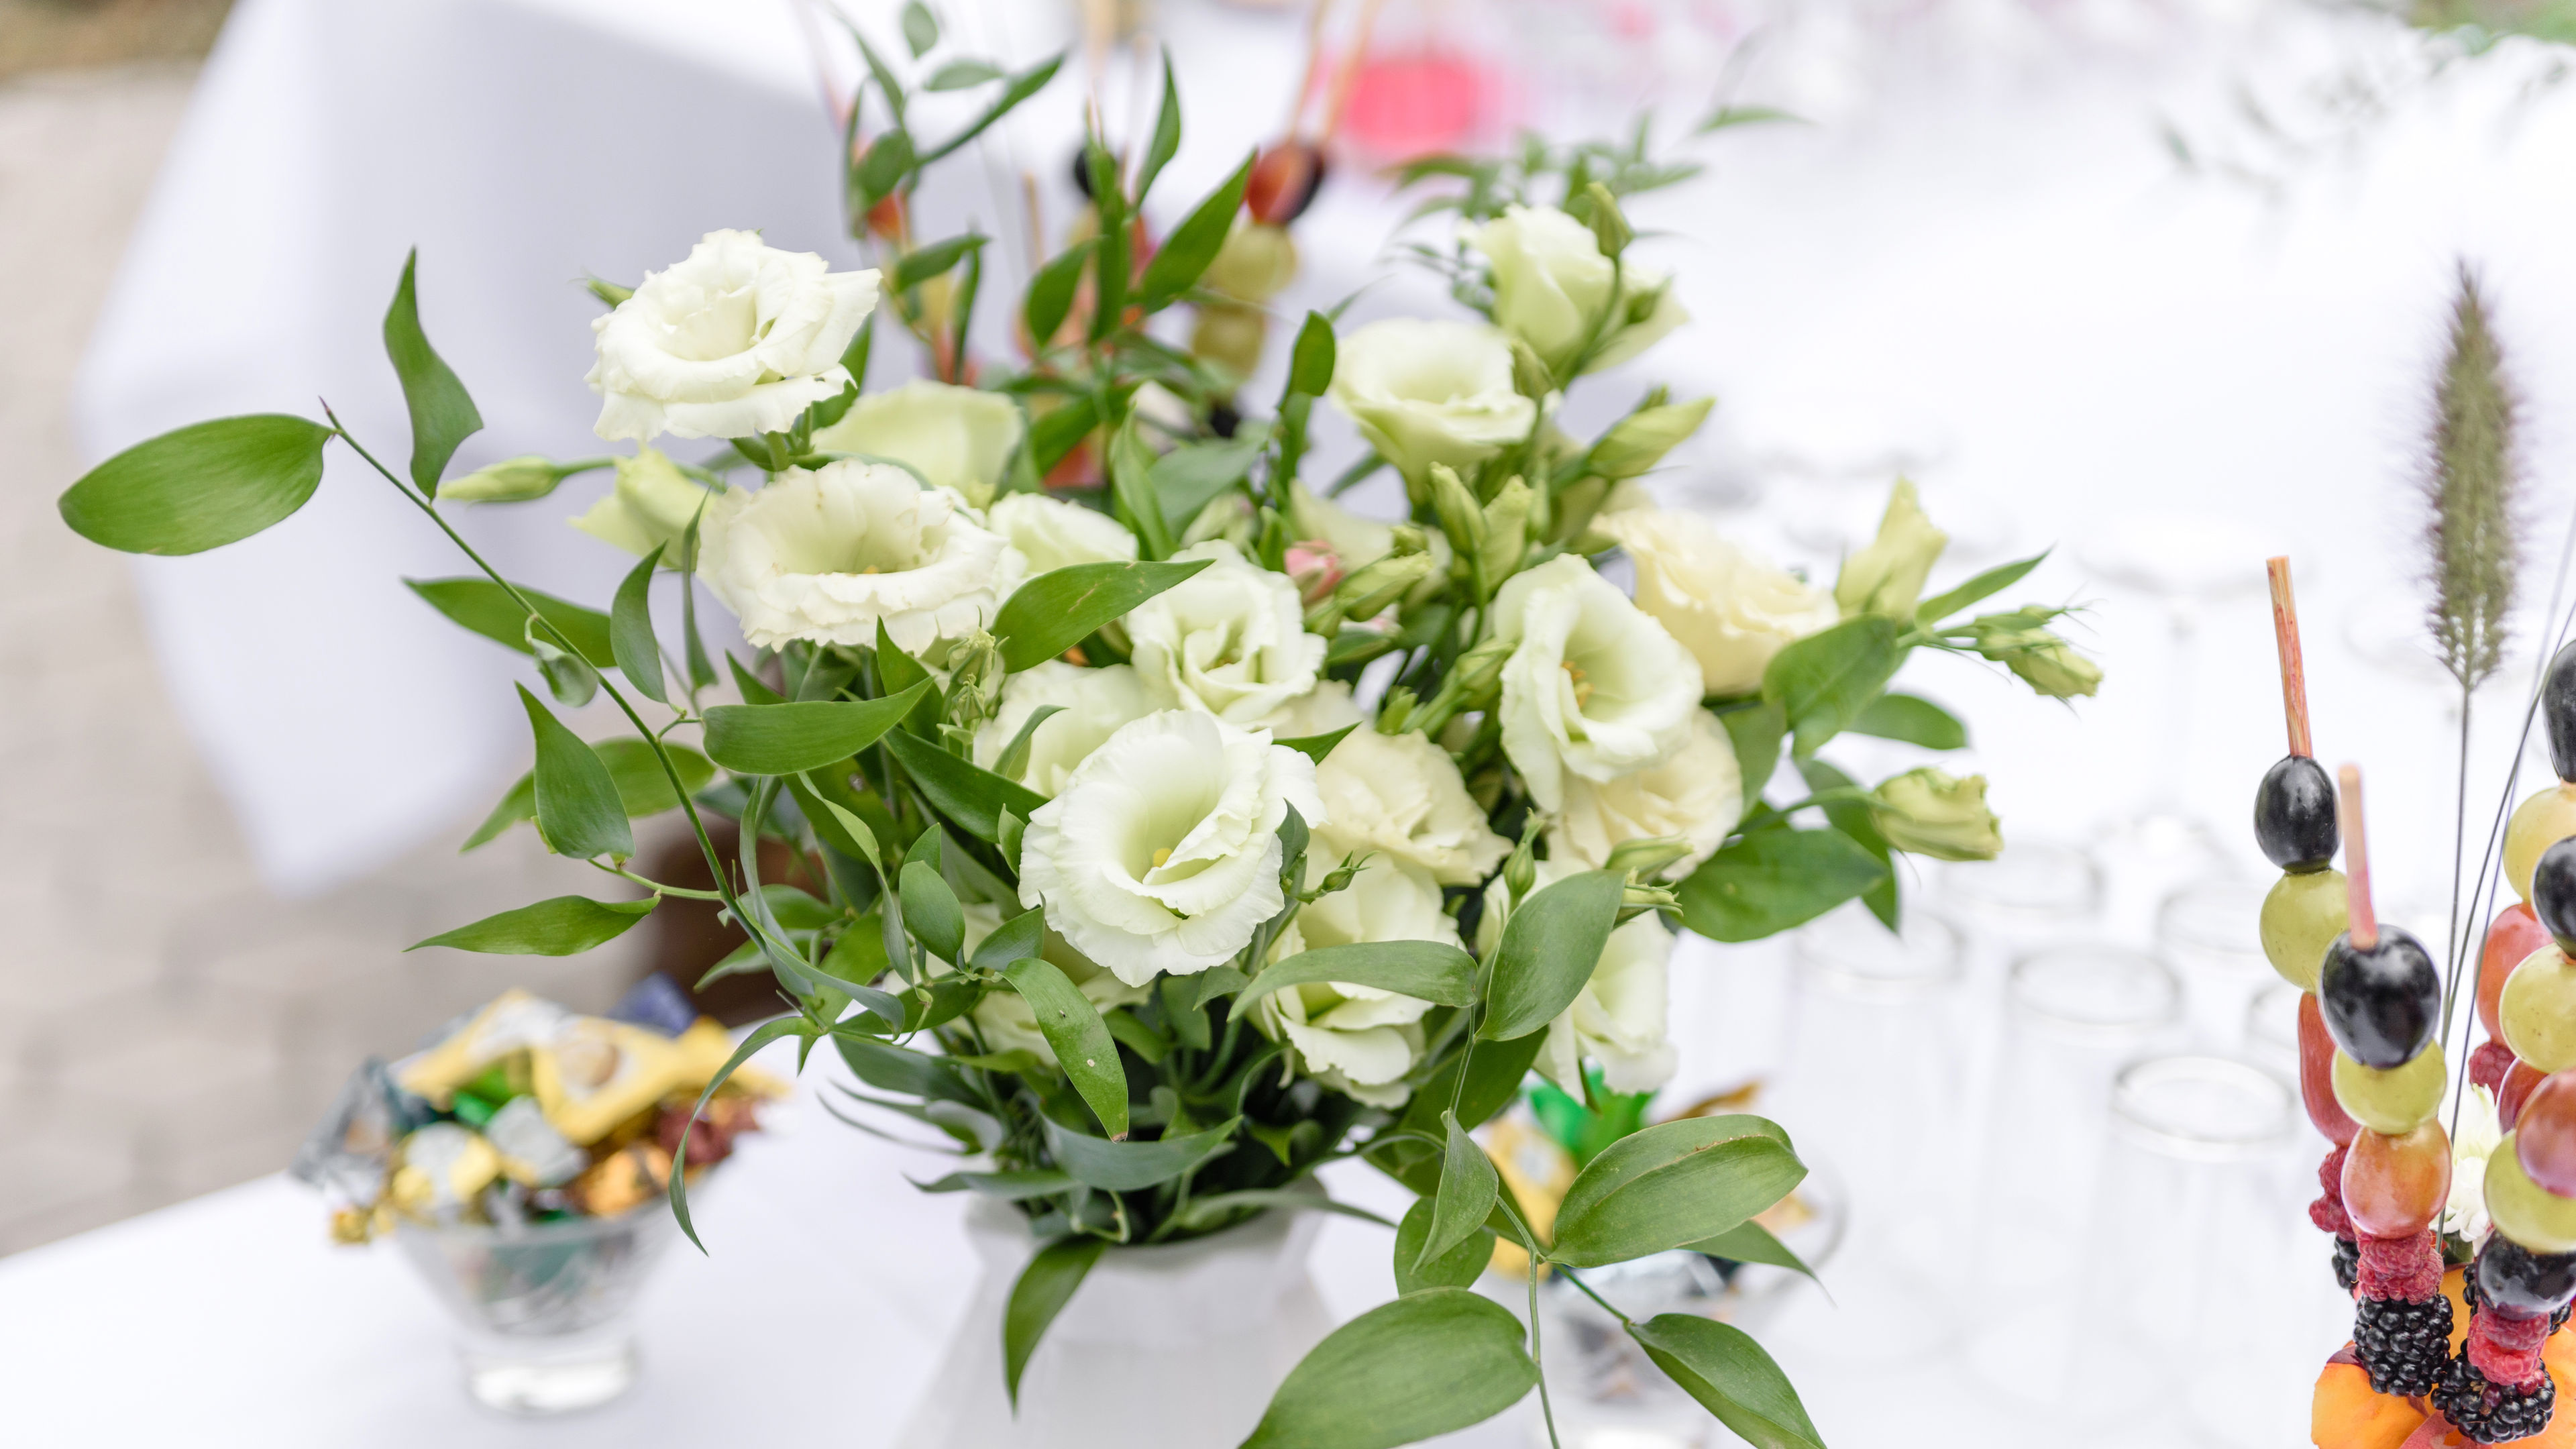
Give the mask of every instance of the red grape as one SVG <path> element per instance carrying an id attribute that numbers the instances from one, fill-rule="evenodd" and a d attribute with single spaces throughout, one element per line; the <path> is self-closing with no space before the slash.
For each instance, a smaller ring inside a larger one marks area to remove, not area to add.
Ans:
<path id="1" fill-rule="evenodd" d="M 2506 1075 L 2498 1096 L 2499 1125 L 2502 1130 L 2513 1130 L 2529 1098 L 2548 1076 L 2527 1064 L 2517 1060 Z"/>
<path id="2" fill-rule="evenodd" d="M 2530 1092 L 2518 1115 L 2516 1129 L 2517 1157 L 2526 1174 L 2541 1187 L 2560 1196 L 2576 1197 L 2576 1075 L 2563 1073 L 2549 1076 Z"/>
<path id="3" fill-rule="evenodd" d="M 2488 930 L 2482 952 L 2476 996 L 2476 1009 L 2490 1039 L 2502 1040 L 2497 1002 L 2506 980 L 2518 964 L 2551 941 L 2549 934 L 2538 922 L 2530 904 L 2519 901 L 2499 914 Z"/>
<path id="4" fill-rule="evenodd" d="M 2364 1233 L 2379 1237 L 2407 1237 L 2424 1231 L 2440 1213 L 2449 1193 L 2451 1166 L 2450 1145 L 2438 1119 L 2430 1119 L 2403 1135 L 2392 1136 L 2365 1129 L 2354 1138 L 2344 1168 L 2342 1182 L 2346 1210 L 2353 1224 Z"/>
<path id="5" fill-rule="evenodd" d="M 2302 993 L 2298 1010 L 2298 1026 L 2301 1096 L 2312 1121 L 2323 1135 L 2337 1144 L 2349 1145 L 2360 1128 L 2335 1097 L 2331 1079 L 2331 1069 L 2336 1047 L 2323 1021 L 2318 1001 L 2312 993 Z"/>

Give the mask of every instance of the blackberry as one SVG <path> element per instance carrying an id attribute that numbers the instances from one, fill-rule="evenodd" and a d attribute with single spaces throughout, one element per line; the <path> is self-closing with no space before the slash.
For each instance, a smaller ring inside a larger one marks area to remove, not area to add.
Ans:
<path id="1" fill-rule="evenodd" d="M 2463 1295 L 2466 1306 L 2474 1312 L 2483 1304 L 2478 1272 L 2472 1271 L 2463 1275 Z M 2566 1325 L 2576 1314 L 2576 1300 L 2556 1308 L 2549 1316 L 2549 1324 L 2552 1332 Z M 2347 1245 L 2341 1240 L 2337 1241 L 2337 1272 L 2339 1280 L 2347 1275 L 2345 1264 Z M 2357 1244 L 2353 1244 L 2353 1261 L 2357 1264 Z M 2349 1292 L 2352 1284 L 2347 1282 L 2345 1286 Z M 2351 1271 L 2357 1274 L 2357 1268 Z"/>
<path id="2" fill-rule="evenodd" d="M 2354 1335 L 2355 1353 L 2375 1392 L 2404 1396 L 2429 1394 L 2450 1358 L 2449 1340 L 2454 1315 L 2449 1298 L 2438 1292 L 2426 1302 L 2364 1298 L 2358 1299 Z"/>
<path id="3" fill-rule="evenodd" d="M 2339 1286 L 2347 1293 L 2353 1292 L 2357 1284 L 2359 1252 L 2357 1240 L 2349 1237 L 2339 1237 L 2333 1240 L 2333 1270 Z"/>
<path id="4" fill-rule="evenodd" d="M 2447 1364 L 2431 1394 L 2432 1403 L 2466 1438 L 2481 1444 L 2503 1443 L 2539 1434 L 2549 1426 L 2554 1406 L 2555 1388 L 2551 1377 L 2543 1372 L 2536 1387 L 2526 1390 L 2492 1384 L 2464 1354 Z"/>

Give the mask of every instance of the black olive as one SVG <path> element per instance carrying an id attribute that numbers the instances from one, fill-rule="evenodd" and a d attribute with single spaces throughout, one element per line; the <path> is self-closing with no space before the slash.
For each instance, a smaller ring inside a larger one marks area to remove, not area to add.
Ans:
<path id="1" fill-rule="evenodd" d="M 2294 874 L 2321 870 L 2331 863 L 2339 844 L 2336 791 L 2330 775 L 2313 757 L 2286 756 L 2269 769 L 2258 788 L 2254 811 L 2255 834 L 2262 851 L 2277 866 Z"/>
<path id="2" fill-rule="evenodd" d="M 2542 685 L 2541 708 L 2553 764 L 2561 780 L 2576 782 L 2576 641 L 2571 641 L 2554 656 Z"/>
<path id="3" fill-rule="evenodd" d="M 2543 1317 L 2576 1299 L 2576 1254 L 2537 1254 L 2496 1233 L 2489 1236 L 2475 1262 L 2479 1290 L 2487 1303 L 2518 1317 Z"/>
<path id="4" fill-rule="evenodd" d="M 2533 913 L 2557 941 L 2562 950 L 2576 956 L 2576 835 L 2552 844 L 2535 864 L 2531 900 Z"/>
<path id="5" fill-rule="evenodd" d="M 2337 938 L 2326 951 L 2316 989 L 2323 1019 L 2338 1047 L 2359 1063 L 2380 1070 L 2393 1069 L 2411 1060 L 2431 1039 L 2439 1017 L 2442 994 L 2440 974 L 2425 947 L 2407 931 L 2383 924 L 2376 944 L 2366 950 L 2354 945 L 2348 933 Z"/>
<path id="6" fill-rule="evenodd" d="M 1211 432 L 1220 438 L 1232 439 L 1240 427 L 1241 418 L 1237 409 L 1229 403 L 1219 402 L 1211 406 L 1208 424 Z"/>

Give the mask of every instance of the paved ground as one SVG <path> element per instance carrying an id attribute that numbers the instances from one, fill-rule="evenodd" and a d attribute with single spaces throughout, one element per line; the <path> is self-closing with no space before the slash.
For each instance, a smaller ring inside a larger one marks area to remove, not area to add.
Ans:
<path id="1" fill-rule="evenodd" d="M 279 903 L 253 879 L 231 822 L 165 698 L 122 560 L 67 533 L 53 501 L 79 471 L 66 418 L 70 374 L 193 79 L 193 68 L 164 65 L 0 79 L 0 320 L 0 562 L 0 1254 L 276 1170 L 351 1065 L 368 1052 L 400 1051 L 437 1023 L 516 982 L 596 1010 L 635 966 L 613 949 L 570 961 L 398 954 L 402 943 L 489 912 L 588 884 L 585 871 L 546 859 L 523 830 L 467 858 L 436 845 L 373 878 L 316 901 Z"/>

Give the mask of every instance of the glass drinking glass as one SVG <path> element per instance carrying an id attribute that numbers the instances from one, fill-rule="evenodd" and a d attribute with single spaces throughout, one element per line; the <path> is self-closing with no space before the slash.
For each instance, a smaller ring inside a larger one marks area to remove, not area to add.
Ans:
<path id="1" fill-rule="evenodd" d="M 2171 968 L 2153 957 L 2111 945 L 2071 945 L 2034 951 L 2014 964 L 2007 986 L 2004 1037 L 1983 1143 L 1974 1254 L 1986 1302 L 2004 1307 L 2070 1275 L 2082 1243 L 2114 1077 L 2119 1068 L 2172 1028 L 2180 1016 L 2181 988 Z"/>
<path id="2" fill-rule="evenodd" d="M 633 1309 L 637 1293 L 677 1231 L 675 1220 L 659 1199 L 615 1218 L 576 1217 L 512 1227 L 466 1224 L 444 1227 L 400 1226 L 395 1239 L 454 1319 L 469 1394 L 488 1407 L 515 1415 L 544 1416 L 588 1409 L 615 1399 L 631 1386 L 637 1373 Z"/>
<path id="3" fill-rule="evenodd" d="M 2044 840 L 2015 840 L 1993 861 L 1943 864 L 1935 880 L 1935 894 L 1944 909 L 1972 925 L 1980 933 L 2015 939 L 2061 934 L 2100 913 L 2104 897 L 2104 873 L 2092 853 L 2080 845 Z"/>
<path id="4" fill-rule="evenodd" d="M 2280 982 L 2261 949 L 2258 922 L 2267 887 L 2238 876 L 2222 875 L 2201 877 L 2174 890 L 2164 898 L 2155 915 L 2155 936 L 2160 953 L 2178 969 L 2185 991 L 2187 1017 L 2201 1040 L 2214 1043 L 2232 1040 L 2243 1027 L 2248 1004 L 2265 984 Z"/>
<path id="5" fill-rule="evenodd" d="M 1833 1293 L 1839 1310 L 1819 1324 L 1857 1352 L 1907 1357 L 1928 1355 L 1939 1347 L 1939 1306 L 1926 1289 L 1957 1208 L 1952 1190 L 1960 1173 L 1942 1125 L 1957 1120 L 1963 1064 L 1962 946 L 1958 930 L 1929 910 L 1908 910 L 1899 932 L 1890 932 L 1855 903 L 1798 932 L 1793 948 L 1797 968 L 1791 1048 L 1774 1113 L 1800 1144 L 1801 1155 L 1829 1159 L 1839 1166 L 1848 1189 L 1850 1224 Z M 1877 1325 L 1865 1335 L 1849 1332 L 1853 1322 Z"/>

